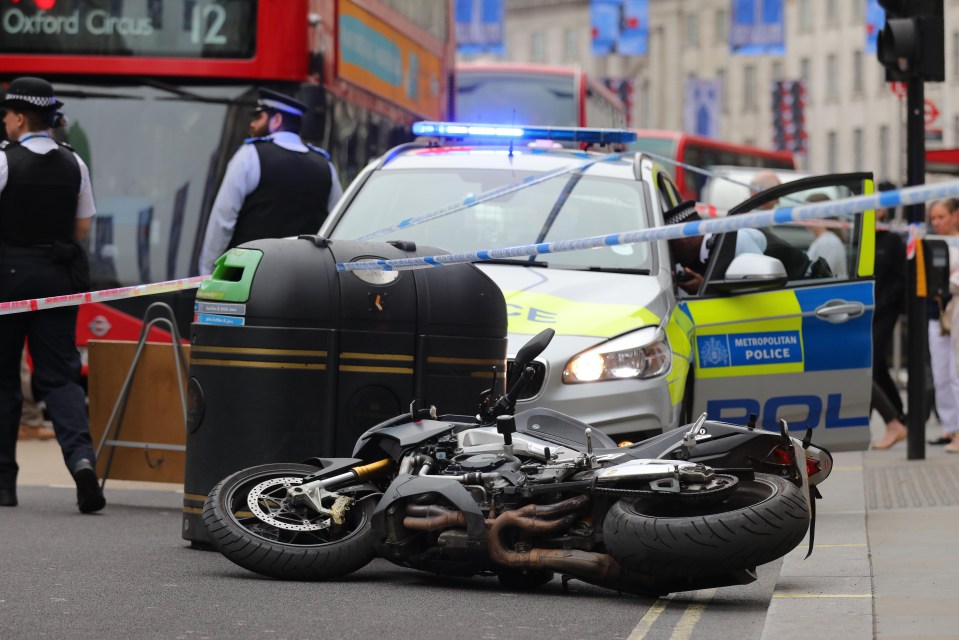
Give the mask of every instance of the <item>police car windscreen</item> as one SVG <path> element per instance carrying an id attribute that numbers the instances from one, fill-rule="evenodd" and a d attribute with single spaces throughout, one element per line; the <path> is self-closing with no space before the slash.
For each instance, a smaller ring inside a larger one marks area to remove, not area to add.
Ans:
<path id="1" fill-rule="evenodd" d="M 590 237 L 648 228 L 641 183 L 631 180 L 619 180 L 601 177 L 563 175 L 380 237 L 376 241 L 405 240 L 440 247 L 451 252 L 463 252 Z M 374 173 L 349 206 L 331 234 L 333 238 L 352 239 L 396 225 L 401 221 L 459 203 L 499 187 L 520 182 L 532 173 L 476 169 L 397 169 Z M 536 261 L 548 263 L 550 268 L 650 270 L 651 260 L 648 245 L 635 244 L 536 256 Z"/>

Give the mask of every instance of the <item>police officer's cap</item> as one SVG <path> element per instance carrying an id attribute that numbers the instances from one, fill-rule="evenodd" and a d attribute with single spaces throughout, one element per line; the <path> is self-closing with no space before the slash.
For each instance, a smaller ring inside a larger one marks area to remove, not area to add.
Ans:
<path id="1" fill-rule="evenodd" d="M 18 77 L 11 82 L 4 98 L 0 103 L 0 109 L 5 108 L 28 110 L 39 110 L 58 109 L 62 107 L 63 103 L 59 102 L 55 96 L 53 86 L 44 79 L 35 77 Z"/>
<path id="2" fill-rule="evenodd" d="M 672 208 L 664 213 L 664 224 L 669 225 L 695 221 L 701 219 L 697 211 L 695 200 L 688 200 Z"/>
<path id="3" fill-rule="evenodd" d="M 291 97 L 281 93 L 263 88 L 258 89 L 259 97 L 255 111 L 257 112 L 266 111 L 278 111 L 282 113 L 302 117 L 307 109 L 305 104 Z"/>

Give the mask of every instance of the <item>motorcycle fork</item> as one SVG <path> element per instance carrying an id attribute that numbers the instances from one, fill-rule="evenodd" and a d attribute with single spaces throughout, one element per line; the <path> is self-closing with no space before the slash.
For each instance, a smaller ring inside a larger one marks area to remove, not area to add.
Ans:
<path id="1" fill-rule="evenodd" d="M 389 471 L 392 466 L 392 461 L 389 457 L 368 464 L 357 466 L 343 473 L 302 484 L 289 487 L 287 497 L 295 504 L 305 505 L 319 513 L 333 517 L 337 504 L 331 510 L 323 506 L 324 498 L 333 497 L 335 501 L 340 497 L 333 489 L 360 481 L 377 477 Z"/>

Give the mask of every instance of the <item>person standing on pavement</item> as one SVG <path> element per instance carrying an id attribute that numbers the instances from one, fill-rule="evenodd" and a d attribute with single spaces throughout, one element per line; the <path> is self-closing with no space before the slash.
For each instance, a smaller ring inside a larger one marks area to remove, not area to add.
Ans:
<path id="1" fill-rule="evenodd" d="M 0 106 L 7 138 L 0 152 L 0 301 L 13 301 L 76 293 L 89 288 L 89 266 L 79 241 L 88 232 L 95 208 L 88 168 L 75 152 L 51 139 L 51 130 L 62 123 L 61 106 L 50 83 L 40 78 L 22 77 L 12 81 Z M 85 393 L 80 384 L 81 361 L 76 346 L 77 307 L 63 307 L 0 316 L 0 506 L 17 506 L 16 481 L 19 468 L 16 462 L 16 447 L 22 404 L 20 369 L 25 339 L 29 341 L 34 367 L 34 385 L 51 418 L 63 458 L 76 483 L 78 508 L 85 513 L 98 511 L 106 505 L 95 469 L 95 455 L 89 431 Z"/>
<path id="2" fill-rule="evenodd" d="M 896 420 L 892 422 L 887 421 L 887 432 L 873 448 L 886 448 L 906 438 L 905 424 L 907 420 L 899 390 L 890 373 L 890 366 L 887 353 L 893 342 L 894 329 L 904 308 L 906 285 L 905 275 L 906 255 L 905 241 L 897 232 L 877 228 L 875 240 L 875 308 L 873 320 L 873 379 L 891 404 L 896 414 Z M 876 209 L 877 222 L 889 222 L 890 213 L 887 209 Z M 878 184 L 878 191 L 888 191 L 897 188 L 891 182 L 884 181 Z"/>
<path id="3" fill-rule="evenodd" d="M 251 138 L 247 139 L 230 161 L 212 209 L 199 259 L 198 268 L 200 275 L 212 274 L 217 258 L 227 250 L 249 241 L 264 238 L 277 238 L 315 233 L 342 194 L 339 179 L 327 153 L 302 141 L 299 132 L 306 105 L 286 95 L 261 88 L 250 126 Z"/>
<path id="4" fill-rule="evenodd" d="M 951 335 L 952 328 L 945 330 L 951 317 L 942 318 L 953 310 L 947 306 L 951 297 L 948 293 L 942 298 L 928 298 L 927 306 L 929 351 L 935 392 L 935 404 L 943 432 L 942 436 L 928 443 L 935 445 L 949 445 L 959 433 L 959 369 L 955 352 L 952 348 Z M 952 198 L 933 202 L 929 208 L 929 222 L 934 234 L 944 236 L 959 236 L 959 227 L 956 222 L 959 217 L 959 200 Z M 959 247 L 948 246 L 950 271 L 959 269 Z"/>

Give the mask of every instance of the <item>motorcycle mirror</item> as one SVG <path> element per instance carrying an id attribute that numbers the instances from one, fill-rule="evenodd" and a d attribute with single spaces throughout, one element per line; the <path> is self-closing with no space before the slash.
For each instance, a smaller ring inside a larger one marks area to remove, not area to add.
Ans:
<path id="1" fill-rule="evenodd" d="M 555 333 L 553 329 L 547 328 L 542 331 L 531 339 L 519 350 L 514 359 L 514 371 L 521 371 L 531 362 L 544 351 L 552 339 Z"/>

